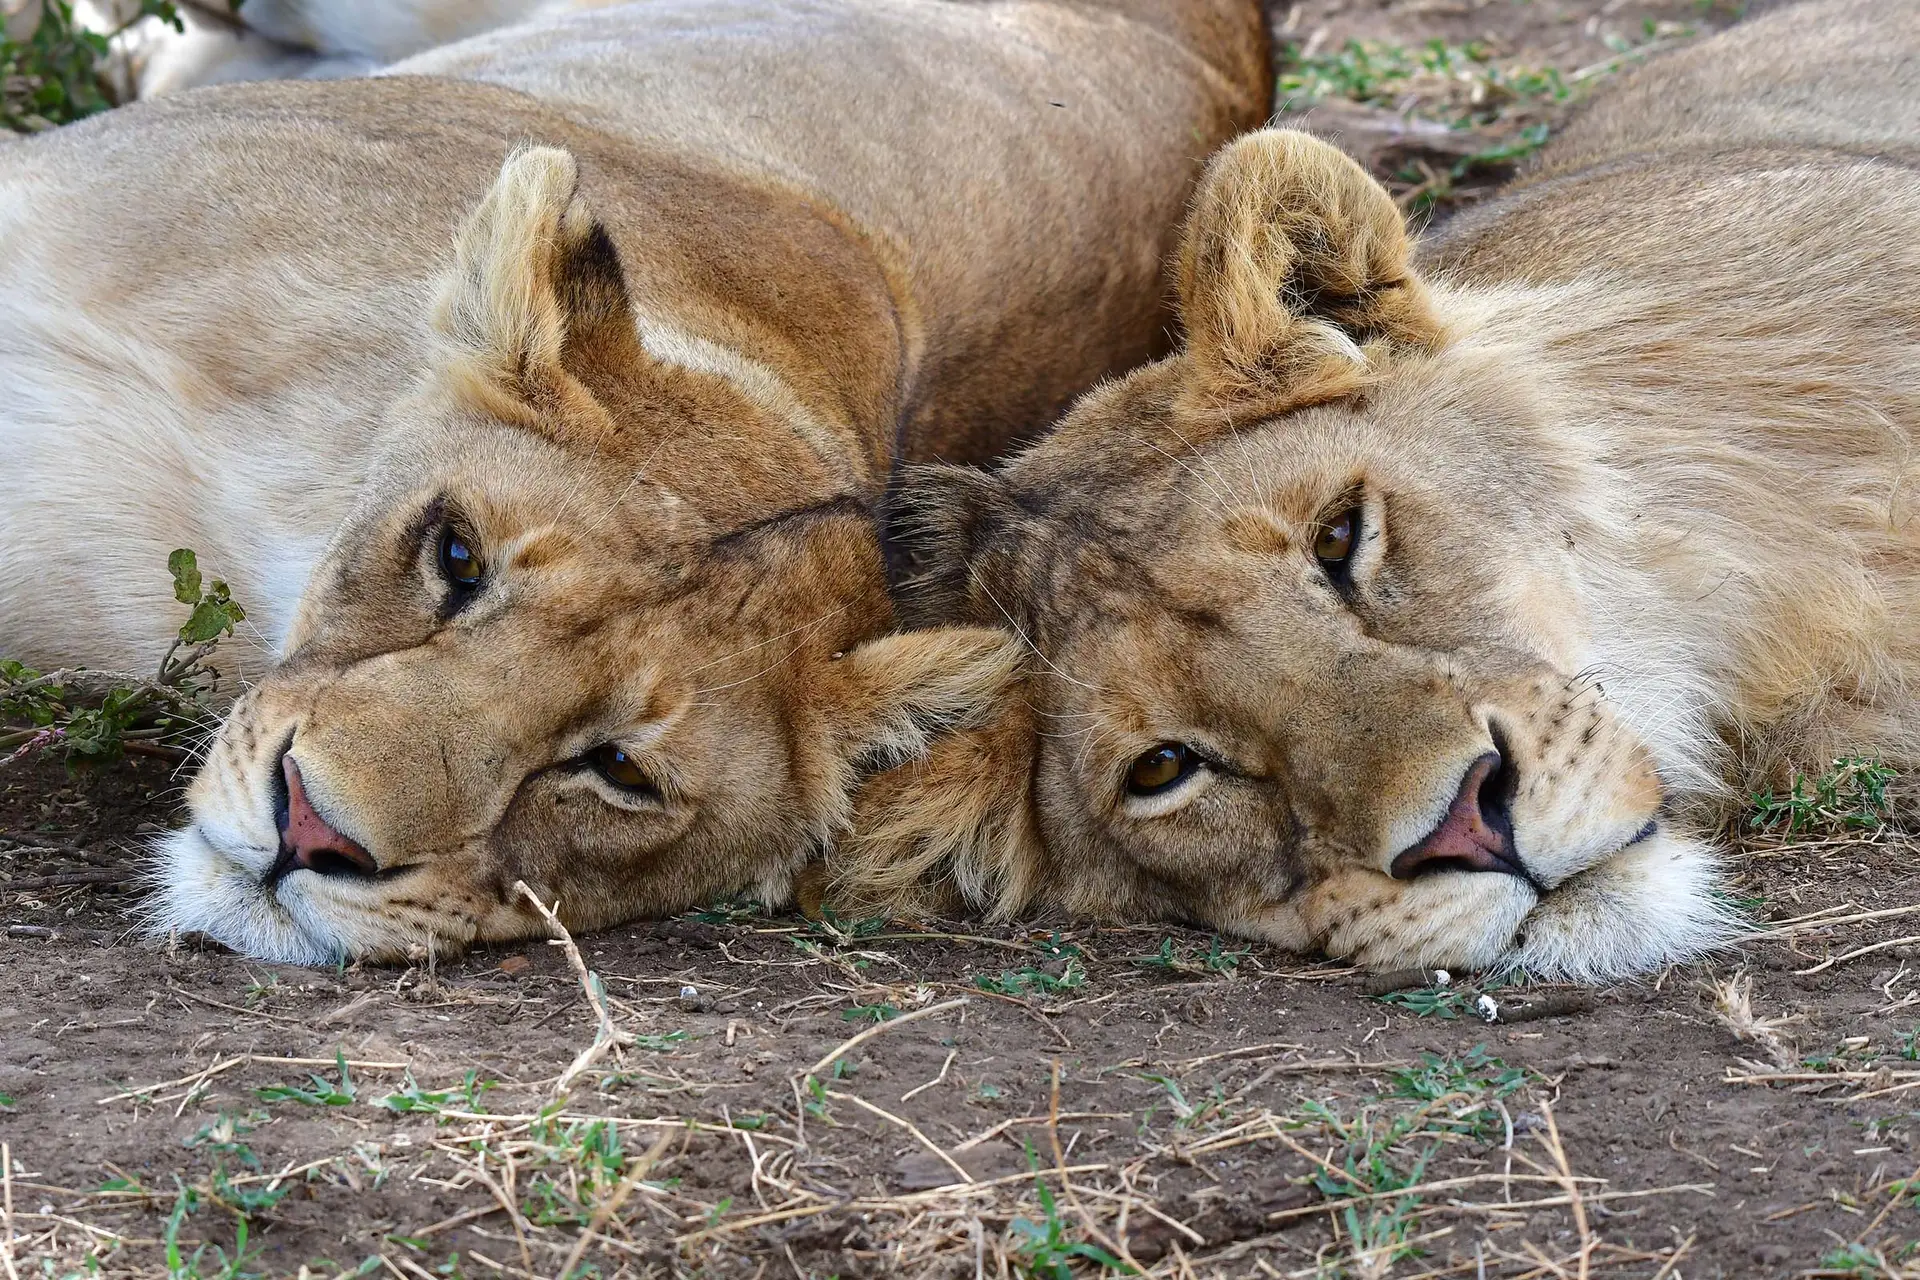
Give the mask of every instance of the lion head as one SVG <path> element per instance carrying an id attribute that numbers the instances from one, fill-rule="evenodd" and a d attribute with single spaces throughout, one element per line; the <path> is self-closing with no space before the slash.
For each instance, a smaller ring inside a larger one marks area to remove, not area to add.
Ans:
<path id="1" fill-rule="evenodd" d="M 537 147 L 516 153 L 460 232 L 431 320 L 440 355 L 390 417 L 377 461 L 303 595 L 281 663 L 236 701 L 189 789 L 191 824 L 164 840 L 155 918 L 162 929 L 198 929 L 253 956 L 295 962 L 392 957 L 544 931 L 514 885 L 523 880 L 576 929 L 681 909 L 743 887 L 778 902 L 796 870 L 845 820 L 858 773 L 911 756 L 932 726 L 965 717 L 1011 670 L 1006 643 L 990 631 L 893 635 L 882 560 L 859 471 L 794 428 L 781 403 L 686 359 L 662 360 L 642 342 L 614 243 L 586 210 L 569 153 Z"/>
<path id="2" fill-rule="evenodd" d="M 948 467 L 922 472 L 907 502 L 924 535 L 920 607 L 934 617 L 1006 627 L 1027 645 L 1026 674 L 994 722 L 941 741 L 928 759 L 871 783 L 840 867 L 844 894 L 889 900 L 941 885 L 951 901 L 1006 914 L 1038 903 L 1109 918 L 1169 918 L 1378 965 L 1516 965 L 1538 974 L 1591 977 L 1639 970 L 1695 951 L 1723 931 L 1709 847 L 1674 819 L 1658 708 L 1624 713 L 1596 672 L 1591 610 L 1573 568 L 1595 513 L 1584 511 L 1581 478 L 1550 439 L 1544 390 L 1521 352 L 1470 336 L 1497 299 L 1424 280 L 1412 264 L 1404 220 L 1386 192 L 1337 149 L 1297 132 L 1268 131 L 1244 137 L 1215 158 L 1189 217 L 1179 263 L 1185 350 L 1086 396 L 1050 437 L 995 473 Z"/>

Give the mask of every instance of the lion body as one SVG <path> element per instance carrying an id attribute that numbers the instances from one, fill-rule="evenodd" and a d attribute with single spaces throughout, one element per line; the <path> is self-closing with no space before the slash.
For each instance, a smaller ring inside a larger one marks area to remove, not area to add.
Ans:
<path id="1" fill-rule="evenodd" d="M 1253 134 L 1218 157 L 1191 214 L 1182 253 L 1186 349 L 1084 399 L 1056 431 L 992 476 L 931 472 L 917 497 L 934 549 L 925 587 L 935 615 L 984 625 L 1013 618 L 1042 655 L 1000 722 L 964 733 L 868 789 L 840 877 L 847 893 L 895 901 L 930 891 L 1005 915 L 1040 903 L 1117 918 L 1181 918 L 1384 966 L 1518 964 L 1539 975 L 1614 977 L 1693 955 L 1727 935 L 1711 836 L 1732 798 L 1859 754 L 1911 772 L 1920 762 L 1920 262 L 1911 229 L 1920 225 L 1920 24 L 1884 24 L 1882 5 L 1843 0 L 1785 11 L 1655 62 L 1601 96 L 1513 193 L 1452 223 L 1416 256 L 1387 194 L 1332 148 L 1296 133 Z M 1199 761 L 1164 793 L 1120 788 L 1156 748 Z"/>
<path id="2" fill-rule="evenodd" d="M 912 4 L 825 6 L 688 4 L 588 12 L 439 49 L 376 80 L 252 85 L 143 105 L 0 150 L 0 375 L 11 389 L 0 426 L 8 461 L 0 488 L 0 652 L 48 664 L 143 667 L 177 625 L 160 565 L 181 544 L 228 578 L 259 628 L 256 671 L 283 642 L 306 578 L 381 448 L 382 412 L 411 385 L 429 340 L 420 323 L 455 223 L 514 140 L 533 137 L 574 147 L 663 343 L 782 391 L 832 427 L 870 495 L 878 493 L 895 458 L 979 458 L 1047 419 L 1081 387 L 1150 353 L 1163 323 L 1156 282 L 1191 162 L 1191 128 L 1218 135 L 1257 112 L 1251 66 L 1217 68 L 1156 27 L 1101 6 Z M 1158 58 L 1176 64 L 1142 86 L 1136 66 Z"/>

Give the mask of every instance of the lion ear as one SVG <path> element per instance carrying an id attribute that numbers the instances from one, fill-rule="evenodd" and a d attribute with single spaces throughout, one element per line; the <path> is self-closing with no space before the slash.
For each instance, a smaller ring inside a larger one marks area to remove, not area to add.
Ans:
<path id="1" fill-rule="evenodd" d="M 1393 348 L 1431 350 L 1443 345 L 1446 336 L 1425 286 L 1410 264 L 1411 245 L 1403 216 L 1386 190 L 1338 148 L 1298 131 L 1269 129 L 1248 134 L 1221 150 L 1208 166 L 1185 225 L 1179 257 L 1178 287 L 1190 372 L 1182 397 L 1192 407 L 1210 411 L 1257 407 L 1268 414 L 1349 394 L 1365 386 L 1371 365 Z"/>
<path id="2" fill-rule="evenodd" d="M 823 901 L 844 915 L 984 912 L 999 920 L 1015 916 L 1039 898 L 1045 878 L 1044 854 L 1032 806 L 1036 726 L 1023 680 L 1006 684 L 977 723 L 938 735 L 924 757 L 868 778 L 856 798 L 851 832 L 834 846 L 824 866 Z"/>
<path id="3" fill-rule="evenodd" d="M 617 249 L 578 193 L 578 166 L 570 152 L 550 147 L 526 147 L 509 154 L 493 186 L 456 233 L 452 267 L 442 284 L 433 313 L 433 328 L 449 344 L 456 386 L 485 403 L 474 406 L 512 419 L 515 407 L 543 409 L 562 401 L 583 409 L 587 381 L 644 363 Z"/>

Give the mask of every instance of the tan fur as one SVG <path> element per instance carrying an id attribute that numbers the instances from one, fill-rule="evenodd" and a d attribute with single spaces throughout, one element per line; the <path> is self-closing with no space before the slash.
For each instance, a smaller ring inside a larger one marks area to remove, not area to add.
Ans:
<path id="1" fill-rule="evenodd" d="M 967 724 L 1011 679 L 1013 650 L 993 629 L 892 635 L 878 507 L 897 461 L 988 456 L 1104 373 L 1148 354 L 1164 329 L 1160 267 L 1204 149 L 1265 110 L 1264 34 L 1254 3 L 661 0 L 531 24 L 434 51 L 369 81 L 233 86 L 142 104 L 0 151 L 0 637 L 0 652 L 41 665 L 146 666 L 180 621 L 162 569 L 170 548 L 190 545 L 248 608 L 251 630 L 223 652 L 250 681 L 188 790 L 192 823 L 164 843 L 155 921 L 284 961 L 398 955 L 541 930 L 511 885 L 524 878 L 575 928 L 682 909 L 734 889 L 781 901 L 797 869 L 844 826 L 859 777 L 922 753 L 933 729 Z M 284 757 L 297 763 L 308 800 L 378 865 L 375 877 L 275 870 Z M 449 530 L 472 545 L 486 571 L 478 590 L 456 592 L 437 559 Z M 606 743 L 624 749 L 649 786 L 623 792 L 587 762 Z"/>
<path id="2" fill-rule="evenodd" d="M 1188 349 L 1085 397 L 1055 432 L 993 475 L 950 468 L 922 474 L 913 497 L 932 548 L 921 587 L 928 615 L 1014 628 L 1029 647 L 1028 672 L 997 721 L 956 735 L 864 792 L 837 874 L 843 897 L 900 908 L 957 901 L 1003 916 L 1044 905 L 1116 919 L 1178 918 L 1383 966 L 1520 964 L 1537 973 L 1600 979 L 1691 956 L 1725 936 L 1711 832 L 1741 792 L 1853 752 L 1920 769 L 1920 247 L 1920 171 L 1877 155 L 1889 138 L 1920 139 L 1920 27 L 1875 22 L 1876 4 L 1844 0 L 1786 11 L 1648 68 L 1591 110 L 1521 189 L 1409 257 L 1389 197 L 1330 146 L 1284 131 L 1248 135 L 1214 160 L 1186 231 Z M 1532 878 L 1452 869 L 1396 880 L 1391 862 L 1437 828 L 1474 761 L 1497 751 L 1508 773 L 1514 846 Z M 1162 742 L 1188 743 L 1210 761 L 1172 791 L 1144 798 L 1122 789 L 1130 761 Z M 1313 557 L 1318 532 L 1357 503 L 1363 529 L 1344 588 Z M 1858 116 L 1816 109 L 1830 85 Z"/>

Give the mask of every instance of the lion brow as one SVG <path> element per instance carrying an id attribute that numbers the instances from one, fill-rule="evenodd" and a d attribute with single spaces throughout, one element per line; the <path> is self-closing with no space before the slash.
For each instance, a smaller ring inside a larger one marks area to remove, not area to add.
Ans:
<path id="1" fill-rule="evenodd" d="M 795 523 L 851 516 L 871 522 L 876 518 L 871 504 L 857 495 L 848 493 L 817 503 L 780 512 L 736 527 L 714 537 L 709 545 L 718 550 L 762 532 L 784 531 L 784 527 Z"/>

